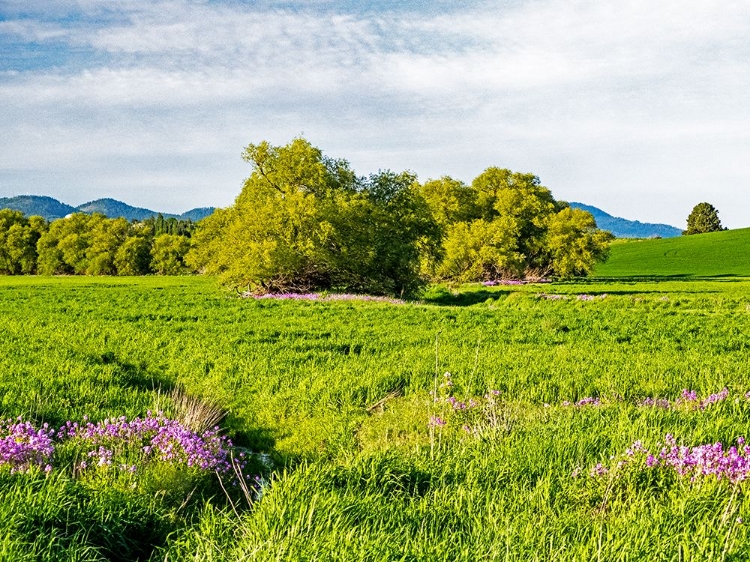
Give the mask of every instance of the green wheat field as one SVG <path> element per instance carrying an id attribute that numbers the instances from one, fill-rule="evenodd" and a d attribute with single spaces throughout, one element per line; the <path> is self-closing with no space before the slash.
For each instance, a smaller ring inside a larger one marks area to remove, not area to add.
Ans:
<path id="1" fill-rule="evenodd" d="M 239 495 L 159 470 L 126 478 L 114 469 L 77 474 L 74 458 L 48 472 L 0 473 L 0 560 L 744 560 L 750 557 L 750 502 L 743 483 L 713 476 L 690 478 L 666 469 L 615 465 L 635 440 L 657 452 L 669 434 L 686 447 L 721 442 L 726 449 L 750 431 L 750 282 L 742 279 L 581 282 L 517 286 L 432 288 L 420 302 L 401 304 L 349 301 L 288 301 L 241 299 L 204 277 L 101 278 L 69 277 L 0 277 L 0 390 L 2 416 L 57 427 L 65 422 L 139 416 L 168 406 L 173 389 L 223 408 L 222 430 L 250 457 L 249 467 L 259 476 L 257 490 Z M 726 389 L 724 397 L 708 404 L 675 403 L 686 389 L 703 398 Z M 648 399 L 669 400 L 673 408 L 642 405 Z M 591 476 L 600 462 L 608 474 Z"/>

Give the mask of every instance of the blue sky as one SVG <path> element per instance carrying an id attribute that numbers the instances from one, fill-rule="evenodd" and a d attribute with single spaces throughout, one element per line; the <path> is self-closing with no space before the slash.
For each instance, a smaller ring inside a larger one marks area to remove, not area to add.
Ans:
<path id="1" fill-rule="evenodd" d="M 239 157 L 245 145 L 265 139 L 280 145 L 302 134 L 330 156 L 347 159 L 360 175 L 383 169 L 414 170 L 422 180 L 446 174 L 468 182 L 490 165 L 537 174 L 558 199 L 585 202 L 625 218 L 682 225 L 694 204 L 706 200 L 717 206 L 725 226 L 750 227 L 750 4 L 745 1 L 625 0 L 614 1 L 542 0 L 503 2 L 330 1 L 274 2 L 159 0 L 0 0 L 0 196 L 43 193 L 75 205 L 99 197 L 114 197 L 135 205 L 176 213 L 198 206 L 231 205 L 251 169 Z"/>

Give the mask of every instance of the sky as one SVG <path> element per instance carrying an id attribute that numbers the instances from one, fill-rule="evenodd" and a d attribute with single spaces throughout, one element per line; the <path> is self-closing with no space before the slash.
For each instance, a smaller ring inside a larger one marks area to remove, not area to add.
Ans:
<path id="1" fill-rule="evenodd" d="M 583 202 L 622 217 L 683 227 L 693 205 L 706 200 L 715 206 L 725 227 L 750 227 L 750 3 L 745 0 L 651 0 L 367 1 L 51 0 L 0 0 L 0 197 L 24 194 L 49 195 L 73 206 L 105 196 L 164 212 L 180 213 L 194 207 L 231 205 L 252 170 L 240 157 L 245 146 L 265 140 L 280 146 L 301 135 L 332 157 L 347 159 L 360 176 L 383 169 L 414 171 L 422 181 L 447 175 L 468 183 L 490 165 L 536 174 L 558 200 Z"/>

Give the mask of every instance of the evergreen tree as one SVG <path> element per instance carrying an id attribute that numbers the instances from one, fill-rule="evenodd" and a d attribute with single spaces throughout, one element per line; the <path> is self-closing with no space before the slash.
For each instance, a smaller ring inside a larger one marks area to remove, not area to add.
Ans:
<path id="1" fill-rule="evenodd" d="M 682 233 L 686 235 L 698 234 L 723 230 L 721 223 L 719 219 L 717 209 L 707 202 L 703 202 L 696 205 L 691 212 L 687 219 L 687 230 Z"/>

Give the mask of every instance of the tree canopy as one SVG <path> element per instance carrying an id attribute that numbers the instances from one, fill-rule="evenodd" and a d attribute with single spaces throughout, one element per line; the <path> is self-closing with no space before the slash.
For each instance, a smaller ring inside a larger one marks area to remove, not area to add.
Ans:
<path id="1" fill-rule="evenodd" d="M 75 213 L 65 218 L 53 221 L 39 238 L 36 245 L 37 255 L 37 268 L 40 274 L 119 275 L 141 275 L 150 273 L 171 274 L 187 272 L 184 262 L 184 256 L 189 248 L 189 240 L 186 236 L 167 234 L 154 235 L 153 223 L 131 223 L 122 218 L 109 219 L 99 214 L 88 215 L 81 213 Z"/>
<path id="2" fill-rule="evenodd" d="M 254 167 L 234 205 L 201 222 L 187 261 L 200 270 L 220 275 L 225 283 L 261 292 L 274 291 L 342 288 L 380 293 L 408 293 L 416 291 L 426 281 L 419 274 L 420 257 L 438 244 L 438 231 L 428 206 L 416 188 L 416 178 L 408 173 L 381 172 L 365 178 L 356 177 L 346 161 L 329 158 L 305 139 L 296 139 L 286 146 L 272 146 L 266 142 L 248 146 L 243 157 Z"/>
<path id="3" fill-rule="evenodd" d="M 696 205 L 692 210 L 687 219 L 687 230 L 683 233 L 688 235 L 719 231 L 723 229 L 719 218 L 717 209 L 707 202 L 703 202 Z"/>
<path id="4" fill-rule="evenodd" d="M 186 260 L 193 268 L 219 275 L 226 284 L 258 292 L 297 291 L 328 289 L 365 291 L 382 294 L 412 294 L 430 280 L 476 281 L 494 278 L 553 275 L 564 277 L 588 274 L 596 262 L 607 258 L 610 234 L 597 230 L 593 217 L 587 212 L 570 209 L 566 203 L 557 201 L 536 176 L 490 167 L 468 186 L 447 176 L 420 184 L 413 173 L 382 171 L 364 178 L 356 175 L 345 160 L 332 159 L 300 137 L 285 146 L 273 146 L 266 142 L 249 145 L 242 156 L 254 167 L 234 205 L 200 222 Z"/>
<path id="5" fill-rule="evenodd" d="M 548 188 L 544 187 L 536 176 L 493 167 L 486 170 L 473 181 L 471 186 L 462 191 L 464 213 L 444 222 L 444 258 L 435 271 L 436 278 L 464 282 L 500 278 L 541 277 L 548 276 L 569 277 L 588 274 L 596 262 L 606 259 L 611 234 L 598 230 L 593 216 L 588 212 L 570 209 L 567 203 L 556 201 Z M 430 202 L 437 205 L 441 202 L 436 198 L 430 198 Z M 440 214 L 439 209 L 435 208 L 433 213 Z"/>

